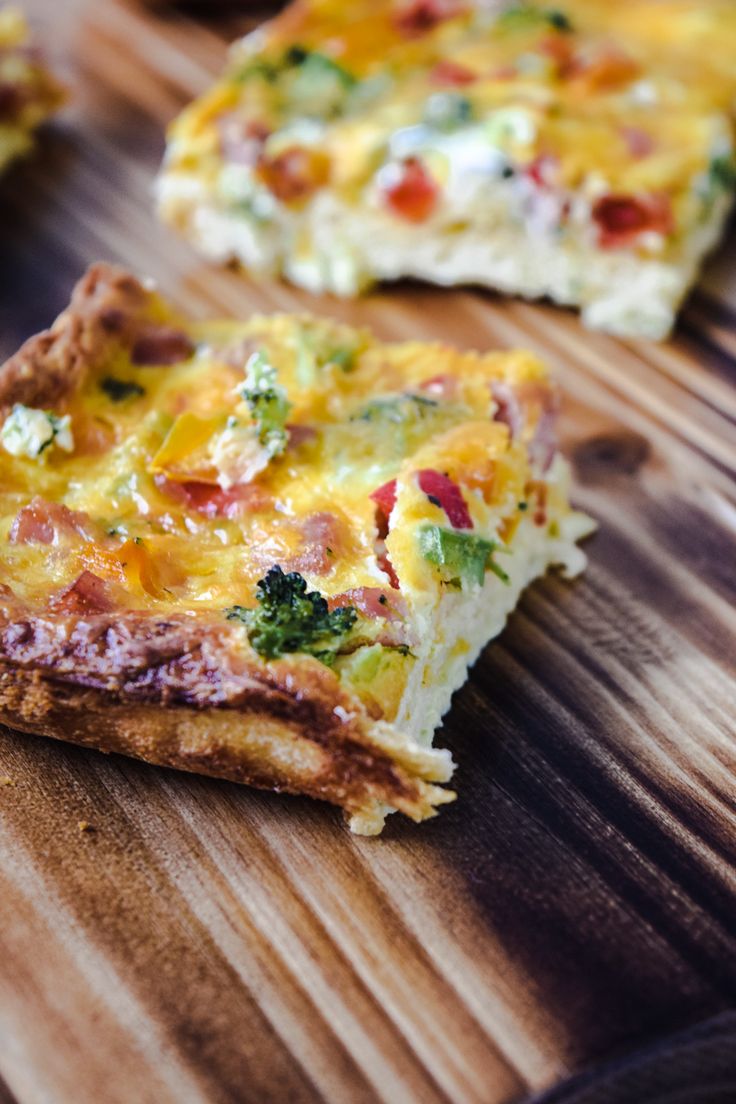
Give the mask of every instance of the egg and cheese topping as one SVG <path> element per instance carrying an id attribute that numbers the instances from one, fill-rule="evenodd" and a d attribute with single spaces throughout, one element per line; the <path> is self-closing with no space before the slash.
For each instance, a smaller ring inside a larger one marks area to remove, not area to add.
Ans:
<path id="1" fill-rule="evenodd" d="M 710 0 L 695 7 L 680 0 L 605 2 L 518 3 L 499 13 L 463 0 L 383 0 L 346 5 L 330 0 L 311 0 L 293 5 L 267 28 L 236 46 L 225 78 L 181 116 L 171 129 L 167 172 L 195 172 L 219 201 L 256 225 L 270 222 L 279 206 L 298 208 L 327 188 L 350 202 L 379 206 L 399 220 L 421 223 L 468 191 L 468 178 L 514 179 L 515 215 L 557 234 L 584 222 L 601 247 L 663 252 L 703 215 L 734 179 L 731 113 L 736 95 L 736 8 L 727 0 Z"/>
<path id="2" fill-rule="evenodd" d="M 302 650 L 345 669 L 350 680 L 391 676 L 396 707 L 403 682 L 390 672 L 416 645 L 417 612 L 435 607 L 445 591 L 471 597 L 491 581 L 501 595 L 514 569 L 514 550 L 519 531 L 531 532 L 552 550 L 570 518 L 564 479 L 558 479 L 552 430 L 556 402 L 543 366 L 531 353 L 463 353 L 435 344 L 381 345 L 366 332 L 312 317 L 254 317 L 250 321 L 185 324 L 150 292 L 145 315 L 103 345 L 77 389 L 51 407 L 15 403 L 3 412 L 0 440 L 0 580 L 28 609 L 84 615 L 105 609 L 206 612 L 245 624 L 251 644 L 267 658 Z M 566 534 L 567 547 L 581 533 Z"/>

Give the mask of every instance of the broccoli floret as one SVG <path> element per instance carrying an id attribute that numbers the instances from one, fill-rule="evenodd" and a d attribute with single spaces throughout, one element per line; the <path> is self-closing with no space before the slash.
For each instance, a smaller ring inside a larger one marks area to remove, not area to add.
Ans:
<path id="1" fill-rule="evenodd" d="M 274 565 L 256 587 L 256 597 L 259 604 L 254 610 L 235 605 L 224 611 L 228 620 L 239 621 L 246 626 L 250 643 L 266 659 L 275 659 L 287 653 L 298 652 L 310 654 L 329 666 L 334 662 L 340 641 L 353 627 L 357 619 L 357 611 L 352 607 L 343 607 L 330 611 L 327 602 L 320 593 L 307 591 L 307 582 L 298 572 L 284 573 L 280 566 Z"/>
<path id="2" fill-rule="evenodd" d="M 285 449 L 288 439 L 286 420 L 292 407 L 283 388 L 277 382 L 276 368 L 269 362 L 264 352 L 260 351 L 251 355 L 246 368 L 246 378 L 239 390 L 240 395 L 247 404 L 257 427 L 260 444 L 266 449 L 271 457 L 281 454 Z"/>

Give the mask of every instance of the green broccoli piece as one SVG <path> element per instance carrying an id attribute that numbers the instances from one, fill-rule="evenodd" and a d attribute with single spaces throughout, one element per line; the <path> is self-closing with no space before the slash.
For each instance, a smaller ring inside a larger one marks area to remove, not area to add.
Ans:
<path id="1" fill-rule="evenodd" d="M 731 156 L 717 155 L 711 160 L 709 168 L 709 176 L 711 187 L 713 191 L 720 190 L 726 192 L 736 188 L 736 166 Z"/>
<path id="2" fill-rule="evenodd" d="M 526 30 L 545 24 L 560 32 L 569 33 L 573 32 L 573 26 L 565 13 L 557 9 L 542 9 L 530 4 L 521 2 L 502 12 L 497 21 L 497 26 L 510 30 Z"/>
<path id="3" fill-rule="evenodd" d="M 486 570 L 490 570 L 505 583 L 509 583 L 509 577 L 498 564 L 493 561 L 493 554 L 498 546 L 497 542 L 487 540 L 465 532 L 460 532 L 433 525 L 424 525 L 419 532 L 419 543 L 420 551 L 424 559 L 438 567 L 445 582 L 463 585 L 477 584 L 483 586 Z"/>
<path id="4" fill-rule="evenodd" d="M 468 98 L 455 92 L 438 92 L 432 94 L 427 101 L 424 110 L 424 122 L 429 126 L 441 131 L 450 132 L 468 124 L 473 121 L 474 115 L 473 106 Z"/>
<path id="5" fill-rule="evenodd" d="M 439 403 L 435 400 L 418 394 L 407 393 L 394 396 L 389 396 L 370 401 L 349 417 L 351 421 L 386 422 L 400 424 L 421 420 L 439 407 Z"/>
<path id="6" fill-rule="evenodd" d="M 284 59 L 289 72 L 286 87 L 287 100 L 291 108 L 304 116 L 328 117 L 340 114 L 345 106 L 348 93 L 357 85 L 354 75 L 326 54 L 296 45 L 289 48 Z"/>
<path id="7" fill-rule="evenodd" d="M 270 457 L 280 455 L 285 450 L 288 439 L 286 420 L 292 407 L 287 397 L 285 389 L 278 384 L 276 370 L 262 350 L 250 356 L 246 369 L 246 378 L 239 391 L 240 395 L 247 404 L 257 427 L 259 440 L 262 446 L 267 450 Z"/>
<path id="8" fill-rule="evenodd" d="M 287 653 L 300 652 L 310 654 L 328 666 L 332 665 L 336 657 L 341 639 L 353 628 L 358 616 L 355 608 L 348 606 L 330 611 L 324 597 L 316 591 L 308 592 L 306 580 L 297 572 L 284 573 L 280 566 L 274 565 L 256 587 L 257 608 L 249 609 L 236 605 L 225 610 L 227 620 L 242 622 L 246 626 L 249 640 L 258 653 L 268 659 L 275 659 Z"/>

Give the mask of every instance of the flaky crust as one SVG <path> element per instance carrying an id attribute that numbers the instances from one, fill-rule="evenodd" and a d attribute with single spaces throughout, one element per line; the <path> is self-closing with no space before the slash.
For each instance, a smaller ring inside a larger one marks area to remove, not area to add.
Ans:
<path id="1" fill-rule="evenodd" d="M 99 263 L 90 267 L 74 289 L 69 307 L 57 318 L 51 328 L 29 338 L 16 353 L 0 367 L 0 410 L 18 403 L 31 406 L 54 406 L 82 386 L 87 369 L 104 353 L 105 348 L 125 335 L 133 321 L 145 313 L 149 293 L 137 278 L 113 265 Z"/>
<path id="2" fill-rule="evenodd" d="M 381 831 L 385 806 L 398 809 L 418 821 L 433 814 L 434 807 L 455 795 L 432 784 L 451 776 L 450 756 L 404 738 L 387 724 L 371 720 L 358 700 L 346 694 L 334 673 L 308 655 L 265 663 L 251 648 L 243 629 L 211 613 L 180 613 L 164 617 L 146 611 L 126 610 L 81 616 L 29 610 L 6 588 L 0 587 L 0 721 L 16 729 L 141 758 L 149 762 L 327 800 L 345 809 L 360 832 Z M 0 407 L 17 402 L 49 406 L 78 388 L 106 342 L 125 340 L 131 319 L 145 315 L 150 293 L 128 273 L 107 265 L 94 265 L 76 288 L 69 308 L 48 331 L 31 339 L 0 370 Z"/>

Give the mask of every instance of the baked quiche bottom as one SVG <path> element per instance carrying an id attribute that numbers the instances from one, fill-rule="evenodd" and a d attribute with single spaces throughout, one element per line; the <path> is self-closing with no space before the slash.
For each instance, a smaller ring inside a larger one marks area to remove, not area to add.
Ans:
<path id="1" fill-rule="evenodd" d="M 27 24 L 20 10 L 0 3 L 0 173 L 13 161 L 33 149 L 35 129 L 60 107 L 67 95 L 63 87 L 50 72 L 37 48 L 32 42 Z"/>
<path id="2" fill-rule="evenodd" d="M 181 318 L 150 285 L 115 267 L 98 263 L 78 283 L 67 311 L 0 367 L 0 719 L 13 728 L 271 789 L 307 794 L 343 807 L 355 832 L 378 833 L 390 809 L 422 821 L 455 795 L 442 786 L 453 773 L 450 753 L 431 747 L 433 733 L 483 645 L 500 631 L 526 585 L 554 564 L 575 575 L 585 563 L 576 542 L 591 529 L 591 521 L 568 506 L 568 467 L 555 446 L 556 395 L 540 360 L 525 352 L 474 353 L 426 343 L 380 344 L 371 334 L 322 318 L 282 315 L 200 323 Z"/>
<path id="3" fill-rule="evenodd" d="M 235 259 L 251 270 L 281 275 L 310 291 L 352 295 L 374 281 L 416 277 L 443 285 L 479 284 L 532 298 L 545 297 L 580 309 L 586 325 L 626 336 L 664 338 L 704 256 L 721 235 L 735 184 L 733 126 L 736 97 L 736 7 L 731 0 L 620 0 L 569 0 L 491 4 L 476 0 L 298 0 L 284 14 L 235 45 L 225 75 L 172 124 L 158 190 L 161 216 L 217 261 Z"/>

